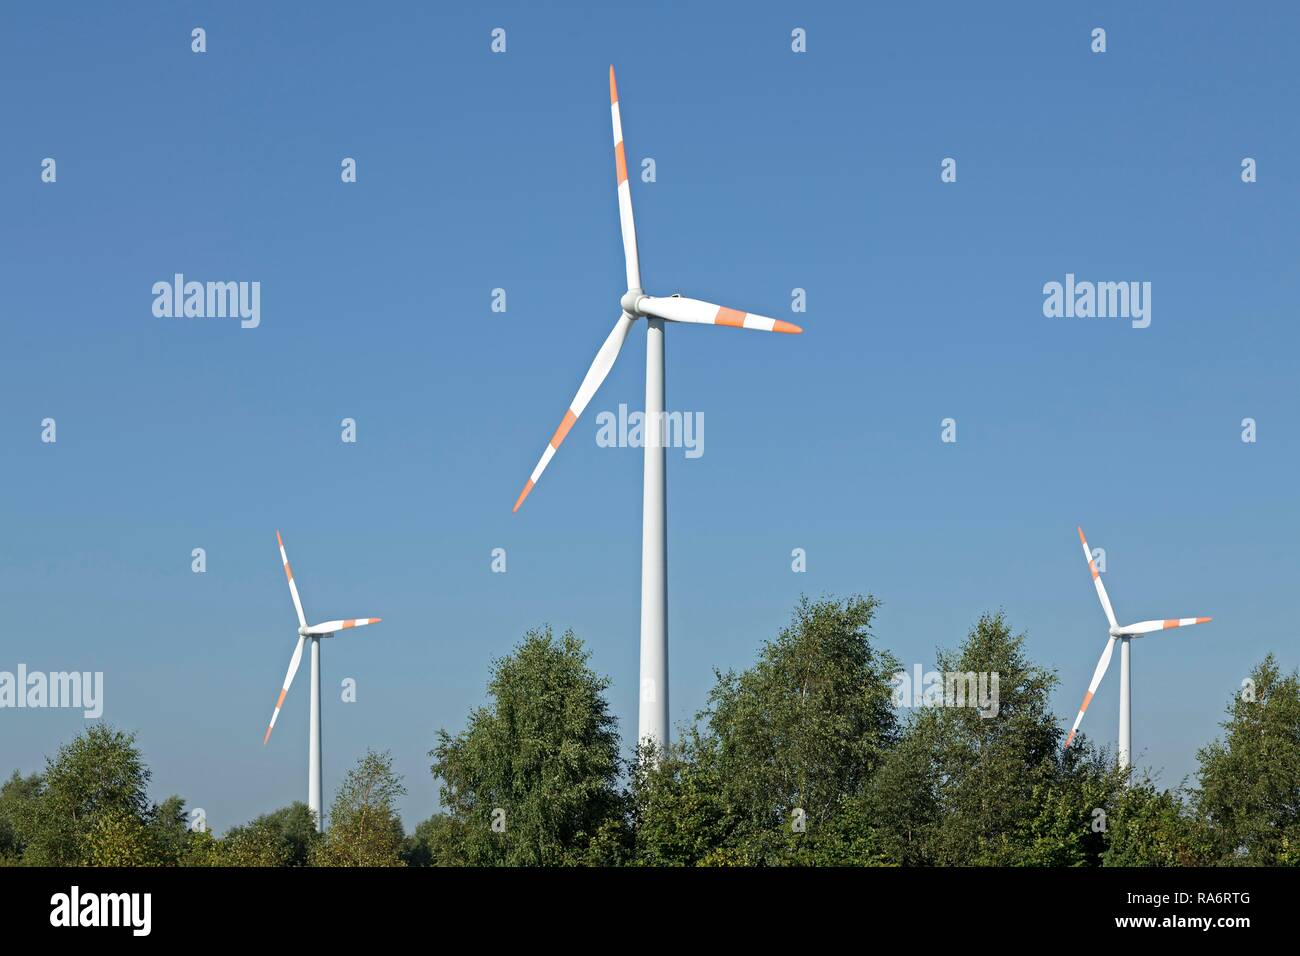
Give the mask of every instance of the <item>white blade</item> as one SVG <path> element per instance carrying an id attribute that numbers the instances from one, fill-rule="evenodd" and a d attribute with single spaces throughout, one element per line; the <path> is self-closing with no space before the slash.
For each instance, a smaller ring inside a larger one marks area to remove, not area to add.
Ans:
<path id="1" fill-rule="evenodd" d="M 301 661 L 305 638 L 300 636 L 293 654 L 278 698 L 268 727 L 264 739 L 264 745 L 267 743 L 282 707 L 284 701 Z"/>
<path id="2" fill-rule="evenodd" d="M 301 627 L 306 627 L 306 621 L 305 616 L 291 568 L 281 536 L 278 530 L 276 532 L 279 549 L 296 613 Z"/>
<path id="3" fill-rule="evenodd" d="M 639 262 L 628 173 L 621 124 L 620 108 L 613 66 L 611 64 L 609 79 L 613 136 L 615 148 L 617 188 L 621 231 L 625 255 L 627 286 L 628 290 L 637 290 L 641 288 L 639 269 Z"/>
<path id="4" fill-rule="evenodd" d="M 719 306 L 715 304 L 681 296 L 663 297 L 641 296 L 635 307 L 646 314 L 671 321 L 698 324 L 714 325 L 793 334 L 802 333 L 801 327 L 789 322 Z"/>
<path id="5" fill-rule="evenodd" d="M 308 627 L 305 633 L 309 635 L 324 635 L 334 633 L 341 630 L 364 626 L 380 622 L 382 618 L 368 618 L 330 621 Z"/>
<path id="6" fill-rule="evenodd" d="M 1078 531 L 1083 550 L 1100 600 L 1111 628 L 1118 628 L 1117 621 L 1099 572 L 1097 570 L 1093 561 L 1092 554 L 1081 527 L 1079 527 Z"/>
<path id="7" fill-rule="evenodd" d="M 1119 628 L 1118 633 L 1122 635 L 1133 636 L 1141 635 L 1160 630 L 1170 629 L 1204 623 L 1211 621 L 1211 617 L 1196 617 L 1194 618 L 1166 619 L 1141 622 Z"/>
<path id="8" fill-rule="evenodd" d="M 1094 695 L 1108 668 L 1115 644 L 1115 639 L 1108 639 L 1089 686 L 1088 692 L 1084 696 L 1082 704 L 1066 742 L 1064 746 L 1068 748 L 1075 736 L 1085 713 Z"/>
<path id="9" fill-rule="evenodd" d="M 632 315 L 623 312 L 600 349 L 582 382 L 574 399 L 521 492 L 513 509 L 517 512 L 574 424 L 609 373 L 625 341 L 633 321 Z"/>

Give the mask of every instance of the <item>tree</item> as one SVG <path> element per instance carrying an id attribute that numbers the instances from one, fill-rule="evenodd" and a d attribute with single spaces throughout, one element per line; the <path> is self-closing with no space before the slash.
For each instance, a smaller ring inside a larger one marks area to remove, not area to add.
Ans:
<path id="1" fill-rule="evenodd" d="M 200 862 L 216 865 L 260 867 L 273 866 L 301 867 L 309 865 L 312 850 L 321 837 L 316 828 L 315 815 L 305 803 L 296 801 L 290 805 L 260 816 L 247 824 L 232 828 Z"/>
<path id="2" fill-rule="evenodd" d="M 0 865 L 17 865 L 21 863 L 33 821 L 36 803 L 42 788 L 42 777 L 36 773 L 24 778 L 16 769 L 12 775 L 0 788 Z"/>
<path id="3" fill-rule="evenodd" d="M 878 821 L 882 845 L 890 858 L 905 865 L 1080 865 L 1098 863 L 1105 848 L 1105 834 L 1093 826 L 1095 809 L 1104 810 L 1121 779 L 1081 740 L 1067 752 L 1061 753 L 1061 731 L 1049 706 L 1056 675 L 1031 663 L 1024 653 L 1025 637 L 1013 635 L 1003 613 L 983 615 L 956 651 L 940 651 L 937 670 L 947 674 L 986 674 L 991 697 L 993 675 L 998 676 L 996 715 L 968 706 L 927 706 L 915 710 L 872 787 L 873 817 Z"/>
<path id="4" fill-rule="evenodd" d="M 1300 679 L 1295 672 L 1284 676 L 1271 653 L 1250 674 L 1254 694 L 1237 693 L 1228 705 L 1224 737 L 1199 750 L 1200 786 L 1194 802 L 1203 821 L 1209 828 L 1213 855 L 1219 864 L 1300 865 Z"/>
<path id="5" fill-rule="evenodd" d="M 397 798 L 407 791 L 393 771 L 391 754 L 367 751 L 355 767 L 349 770 L 340 786 L 331 808 L 330 827 L 324 839 L 313 848 L 312 863 L 318 866 L 403 866 L 404 833 L 395 805 Z"/>
<path id="6" fill-rule="evenodd" d="M 623 803 L 617 784 L 621 768 L 616 723 L 603 694 L 610 682 L 588 668 L 588 654 L 571 631 L 557 641 L 549 629 L 529 631 L 511 655 L 493 662 L 488 694 L 492 703 L 471 713 L 468 728 L 454 737 L 440 730 L 431 768 L 434 777 L 442 779 L 441 801 L 454 825 L 463 833 L 462 858 L 471 865 L 557 865 L 583 862 L 592 842 L 611 819 L 622 817 Z"/>
<path id="7" fill-rule="evenodd" d="M 1107 819 L 1107 847 L 1103 861 L 1106 866 L 1157 867 L 1209 865 L 1213 863 L 1209 832 L 1185 801 L 1179 791 L 1159 790 L 1149 780 L 1143 779 L 1132 783 L 1121 791 L 1112 803 Z"/>
<path id="8" fill-rule="evenodd" d="M 641 752 L 633 769 L 629 795 L 635 838 L 635 862 L 647 865 L 870 864 L 881 861 L 863 799 L 867 785 L 896 739 L 897 723 L 891 705 L 891 675 L 898 669 L 894 658 L 875 646 L 869 629 L 878 602 L 874 598 L 856 596 L 842 601 L 801 599 L 788 626 L 763 645 L 756 665 L 742 672 L 719 673 L 707 707 L 678 745 L 663 755 Z"/>
<path id="9" fill-rule="evenodd" d="M 135 736 L 115 730 L 107 724 L 94 725 L 60 749 L 54 758 L 49 758 L 33 808 L 23 861 L 33 865 L 58 866 L 75 865 L 103 854 L 93 845 L 97 839 L 127 839 L 122 835 L 147 822 L 151 811 L 146 797 L 150 774 L 135 744 Z"/>
<path id="10" fill-rule="evenodd" d="M 418 824 L 413 834 L 407 838 L 403 852 L 403 857 L 409 866 L 462 866 L 467 864 L 462 848 L 466 837 L 466 828 L 462 822 L 444 813 L 436 813 Z"/>

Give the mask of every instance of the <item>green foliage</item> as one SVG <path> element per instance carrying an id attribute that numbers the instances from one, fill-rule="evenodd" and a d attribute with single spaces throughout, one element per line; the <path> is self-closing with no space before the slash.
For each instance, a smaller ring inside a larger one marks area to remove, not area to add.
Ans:
<path id="1" fill-rule="evenodd" d="M 279 866 L 299 867 L 309 865 L 313 849 L 321 838 L 316 828 L 315 816 L 305 803 L 298 801 L 285 807 L 258 817 L 246 825 L 234 827 L 212 848 L 200 844 L 197 862 L 201 865 L 218 865 L 256 867 Z"/>
<path id="2" fill-rule="evenodd" d="M 1103 861 L 1106 866 L 1159 867 L 1210 865 L 1214 862 L 1210 831 L 1186 803 L 1179 792 L 1158 790 L 1150 781 L 1140 780 L 1117 792 L 1108 817 L 1107 846 Z"/>
<path id="3" fill-rule="evenodd" d="M 473 865 L 570 865 L 585 861 L 591 844 L 601 832 L 608 843 L 607 821 L 622 815 L 623 800 L 616 786 L 620 768 L 616 722 L 603 695 L 609 682 L 588 668 L 588 654 L 570 631 L 557 641 L 549 628 L 528 633 L 513 654 L 494 662 L 488 689 L 491 705 L 472 712 L 467 729 L 455 737 L 442 730 L 431 755 L 433 776 L 442 780 L 441 802 L 464 836 L 460 860 Z"/>
<path id="4" fill-rule="evenodd" d="M 315 866 L 351 866 L 386 867 L 406 865 L 402 855 L 405 843 L 403 830 L 395 805 L 397 798 L 405 793 L 405 787 L 393 772 L 391 754 L 367 751 L 355 767 L 348 771 L 338 791 L 330 812 L 330 826 L 324 839 L 314 846 L 311 859 Z"/>
<path id="5" fill-rule="evenodd" d="M 407 838 L 402 856 L 410 866 L 462 866 L 467 864 L 463 849 L 468 833 L 468 827 L 465 822 L 444 813 L 437 813 L 417 825 L 413 835 Z"/>
<path id="6" fill-rule="evenodd" d="M 1091 827 L 1093 809 L 1102 807 L 1117 782 L 1101 760 L 1089 758 L 1082 742 L 1065 755 L 1060 750 L 1060 730 L 1049 704 L 1056 677 L 1026 659 L 1023 636 L 1014 636 L 1002 613 L 983 615 L 957 651 L 939 652 L 939 672 L 997 674 L 997 716 L 987 716 L 972 707 L 925 707 L 914 712 L 871 789 L 870 801 L 881 831 L 881 844 L 890 859 L 905 865 L 1079 865 L 1099 863 L 1105 836 Z"/>
<path id="7" fill-rule="evenodd" d="M 890 700 L 895 662 L 870 633 L 877 603 L 873 597 L 799 602 L 789 624 L 763 646 L 751 668 L 717 675 L 707 706 L 664 754 L 643 747 L 626 767 L 620 759 L 617 726 L 604 696 L 609 682 L 591 671 L 583 645 L 573 635 L 531 630 L 512 654 L 492 664 L 488 705 L 471 712 L 467 728 L 455 737 L 441 731 L 431 755 L 444 807 L 405 837 L 395 804 L 405 790 L 388 754 L 368 751 L 339 786 L 324 837 L 307 805 L 298 802 L 231 829 L 223 837 L 191 831 L 182 797 L 149 803 L 149 774 L 132 735 L 96 724 L 60 748 L 41 773 L 10 776 L 0 787 L 0 865 L 185 866 L 402 866 L 531 865 L 602 866 L 1107 866 L 1300 865 L 1300 675 L 1283 675 L 1271 654 L 1251 674 L 1254 696 L 1238 695 L 1229 704 L 1222 738 L 1201 749 L 1198 788 L 1166 790 L 1116 764 L 1081 735 L 1067 752 L 1049 701 L 1056 675 L 1034 664 L 1001 613 L 982 616 L 956 649 L 938 653 L 939 672 L 998 674 L 997 715 L 985 716 L 973 707 L 917 707 L 900 724 Z"/>
<path id="8" fill-rule="evenodd" d="M 104 851 L 109 857 L 118 852 L 136 853 L 126 849 L 126 833 L 148 822 L 150 811 L 146 793 L 150 774 L 135 744 L 135 736 L 114 730 L 107 724 L 94 725 L 60 749 L 56 756 L 48 760 L 25 832 L 24 862 L 31 865 L 62 866 L 75 865 L 102 855 L 93 841 L 112 837 L 114 849 Z"/>
<path id="9" fill-rule="evenodd" d="M 895 659 L 873 646 L 870 625 L 878 602 L 872 597 L 853 597 L 843 601 L 802 599 L 789 625 L 763 646 L 756 666 L 740 673 L 718 674 L 699 728 L 688 731 L 681 746 L 665 755 L 641 754 L 631 780 L 630 797 L 635 830 L 636 862 L 649 865 L 838 865 L 879 863 L 882 859 L 864 801 L 867 785 L 895 742 L 898 726 L 890 701 Z"/>
<path id="10" fill-rule="evenodd" d="M 1251 674 L 1254 694 L 1237 693 L 1228 705 L 1224 739 L 1200 749 L 1200 788 L 1195 798 L 1199 813 L 1212 829 L 1212 855 L 1219 864 L 1278 865 L 1300 865 L 1300 680 L 1295 672 L 1283 676 L 1271 653 Z"/>
<path id="11" fill-rule="evenodd" d="M 16 769 L 11 776 L 0 788 L 0 865 L 17 865 L 21 863 L 34 819 L 36 801 L 39 797 L 42 787 L 42 779 L 38 773 L 24 778 Z"/>

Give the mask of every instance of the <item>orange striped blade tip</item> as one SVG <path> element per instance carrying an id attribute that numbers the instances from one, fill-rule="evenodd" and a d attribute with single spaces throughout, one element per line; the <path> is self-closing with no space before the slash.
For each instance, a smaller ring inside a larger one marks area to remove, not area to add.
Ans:
<path id="1" fill-rule="evenodd" d="M 618 103 L 618 97 L 615 76 L 614 66 L 611 63 L 609 73 L 609 81 L 611 105 Z"/>
<path id="2" fill-rule="evenodd" d="M 570 408 L 566 413 L 561 423 L 557 428 L 550 442 L 551 447 L 558 450 L 559 446 L 564 440 L 576 421 L 577 417 Z"/>
<path id="3" fill-rule="evenodd" d="M 1063 749 L 1068 749 L 1074 738 L 1076 731 L 1072 731 L 1068 736 Z"/>
<path id="4" fill-rule="evenodd" d="M 271 734 L 272 730 L 272 725 L 268 725 L 267 731 L 264 736 L 264 746 L 269 742 L 269 738 Z"/>
<path id="5" fill-rule="evenodd" d="M 530 478 L 526 483 L 517 500 L 511 512 L 517 512 L 524 501 L 534 486 L 534 483 Z"/>
<path id="6" fill-rule="evenodd" d="M 803 330 L 801 327 L 795 324 L 781 320 L 775 320 L 773 330 L 774 332 L 790 334 L 801 334 Z"/>
<path id="7" fill-rule="evenodd" d="M 283 547 L 283 544 L 280 532 L 276 529 L 277 542 L 280 547 Z"/>

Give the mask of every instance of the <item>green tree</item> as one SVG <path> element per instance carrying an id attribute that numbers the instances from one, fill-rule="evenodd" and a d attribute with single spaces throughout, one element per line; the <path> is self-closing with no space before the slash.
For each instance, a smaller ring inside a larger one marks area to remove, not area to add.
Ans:
<path id="1" fill-rule="evenodd" d="M 896 739 L 897 723 L 891 704 L 891 677 L 898 667 L 893 657 L 875 646 L 869 629 L 878 603 L 874 598 L 855 596 L 842 601 L 801 599 L 790 624 L 764 645 L 754 666 L 740 673 L 719 673 L 707 707 L 677 746 L 664 755 L 641 755 L 634 768 L 629 793 L 635 837 L 635 862 L 649 865 L 870 864 L 882 861 L 864 800 L 867 786 Z"/>
<path id="2" fill-rule="evenodd" d="M 42 790 L 42 777 L 35 773 L 25 777 L 15 770 L 12 775 L 0 788 L 0 865 L 17 865 L 21 863 L 27 842 L 27 836 L 34 822 L 35 805 Z"/>
<path id="3" fill-rule="evenodd" d="M 1056 675 L 1030 662 L 1024 651 L 1025 636 L 1013 634 L 1003 614 L 984 614 L 957 650 L 938 653 L 938 672 L 988 675 L 990 692 L 994 674 L 997 678 L 997 714 L 966 706 L 937 706 L 916 708 L 873 785 L 871 801 L 886 854 L 904 865 L 1096 865 L 1105 849 L 1105 834 L 1093 826 L 1094 810 L 1104 808 L 1121 782 L 1104 759 L 1092 753 L 1082 740 L 1067 752 L 1061 752 L 1061 732 L 1049 703 Z"/>
<path id="4" fill-rule="evenodd" d="M 444 813 L 437 813 L 418 824 L 414 832 L 406 841 L 403 857 L 410 866 L 463 866 L 468 864 L 464 851 L 468 830 L 465 822 Z"/>
<path id="5" fill-rule="evenodd" d="M 197 838 L 192 840 L 191 849 L 195 864 L 252 867 L 299 867 L 309 865 L 312 851 L 321 838 L 316 828 L 315 816 L 305 803 L 297 801 L 289 805 L 258 817 L 249 823 L 231 828 L 220 840 Z"/>
<path id="6" fill-rule="evenodd" d="M 1220 864 L 1300 865 L 1300 680 L 1295 672 L 1284 676 L 1271 653 L 1250 674 L 1254 694 L 1237 693 L 1228 705 L 1224 737 L 1199 750 L 1200 784 L 1195 800 L 1199 815 L 1209 829 L 1213 855 Z"/>
<path id="7" fill-rule="evenodd" d="M 1178 791 L 1160 790 L 1150 781 L 1143 779 L 1121 789 L 1111 804 L 1107 819 L 1107 847 L 1103 861 L 1106 866 L 1161 867 L 1210 865 L 1213 861 L 1209 833 Z"/>
<path id="8" fill-rule="evenodd" d="M 314 846 L 311 863 L 318 866 L 403 866 L 404 833 L 396 808 L 396 799 L 406 792 L 400 778 L 393 773 L 391 754 L 367 751 L 355 767 L 349 770 L 340 786 L 331 809 L 329 829 L 324 839 Z"/>
<path id="9" fill-rule="evenodd" d="M 59 866 L 74 865 L 96 857 L 98 852 L 92 843 L 111 834 L 120 835 L 138 825 L 143 828 L 151 814 L 146 792 L 150 776 L 132 735 L 118 731 L 105 723 L 93 726 L 61 748 L 55 758 L 48 758 L 39 793 L 33 807 L 24 860 L 33 865 Z"/>
<path id="10" fill-rule="evenodd" d="M 559 865 L 583 862 L 599 833 L 608 838 L 607 822 L 623 815 L 623 801 L 617 785 L 621 768 L 616 723 L 603 694 L 609 682 L 588 667 L 588 653 L 570 631 L 557 641 L 549 629 L 530 631 L 511 655 L 493 662 L 488 689 L 491 705 L 474 710 L 465 731 L 453 737 L 443 729 L 431 754 L 433 776 L 442 780 L 441 802 L 464 836 L 461 846 L 465 862 L 476 865 Z"/>

